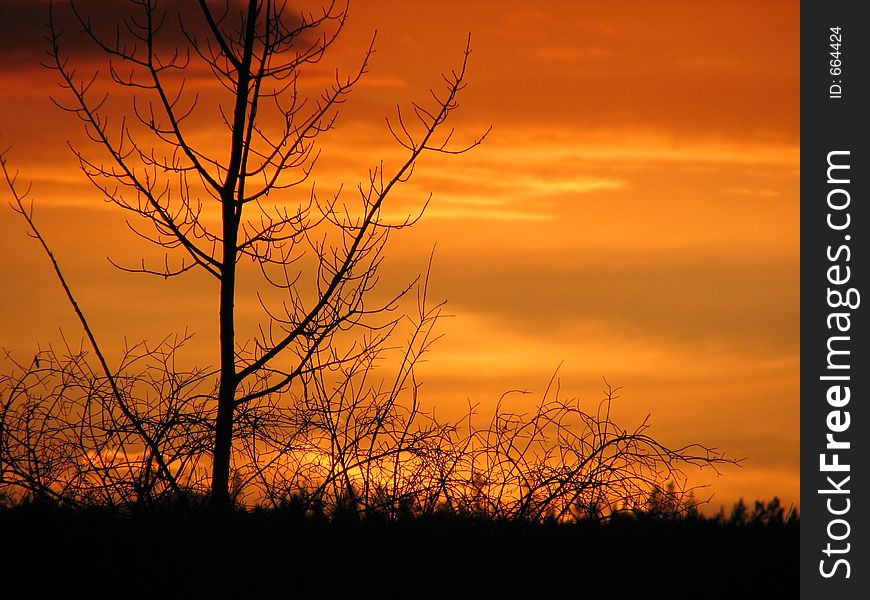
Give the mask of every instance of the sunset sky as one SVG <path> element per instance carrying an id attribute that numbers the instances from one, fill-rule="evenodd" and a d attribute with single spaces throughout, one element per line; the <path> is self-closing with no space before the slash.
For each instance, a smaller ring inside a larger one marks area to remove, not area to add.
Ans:
<path id="1" fill-rule="evenodd" d="M 310 69 L 310 86 L 328 82 L 335 67 L 348 70 L 358 63 L 376 29 L 377 39 L 370 69 L 343 107 L 335 130 L 323 137 L 317 185 L 355 187 L 370 166 L 402 156 L 384 124 L 384 117 L 441 84 L 440 73 L 458 67 L 469 31 L 472 37 L 467 84 L 452 122 L 458 142 L 470 141 L 493 126 L 483 145 L 461 156 L 424 157 L 387 212 L 401 217 L 433 196 L 421 222 L 392 239 L 385 267 L 385 284 L 397 286 L 422 270 L 435 246 L 429 298 L 448 301 L 439 339 L 420 370 L 425 400 L 443 415 L 457 416 L 474 402 L 484 414 L 506 390 L 527 389 L 535 396 L 513 398 L 511 407 L 519 411 L 541 393 L 557 368 L 563 394 L 598 403 L 605 379 L 622 388 L 616 421 L 631 427 L 651 413 L 651 435 L 673 446 L 698 441 L 747 460 L 716 475 L 689 471 L 690 483 L 709 483 L 714 505 L 778 496 L 787 505 L 799 502 L 799 3 L 795 1 L 551 1 L 354 1 L 346 28 L 323 64 Z M 166 282 L 118 272 L 105 259 L 128 260 L 149 252 L 80 174 L 65 142 L 86 148 L 78 119 L 55 108 L 48 94 L 64 98 L 55 73 L 43 68 L 47 1 L 3 0 L 0 11 L 0 140 L 24 180 L 32 180 L 36 217 L 105 346 L 121 347 L 123 340 L 156 339 L 187 328 L 196 333 L 188 359 L 216 364 L 216 295 L 195 276 Z M 77 340 L 81 334 L 44 257 L 25 233 L 25 225 L 4 203 L 0 208 L 0 345 L 25 358 L 64 335 Z M 69 56 L 86 71 L 97 55 L 73 43 Z M 254 299 L 238 300 L 242 324 Z M 216 90 L 205 78 L 193 78 L 206 95 Z M 105 2 L 89 0 L 80 3 L 91 10 Z"/>

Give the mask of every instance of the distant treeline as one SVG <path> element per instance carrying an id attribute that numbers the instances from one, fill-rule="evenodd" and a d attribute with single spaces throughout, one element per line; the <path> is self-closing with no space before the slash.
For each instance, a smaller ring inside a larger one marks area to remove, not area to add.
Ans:
<path id="1" fill-rule="evenodd" d="M 171 510 L 129 517 L 105 510 L 68 510 L 37 501 L 0 509 L 3 577 L 28 577 L 33 590 L 52 591 L 91 590 L 93 597 L 115 596 L 204 597 L 247 597 L 267 591 L 281 598 L 314 593 L 326 598 L 367 590 L 377 597 L 439 596 L 456 597 L 553 593 L 567 588 L 575 598 L 605 592 L 612 598 L 629 598 L 639 594 L 680 598 L 699 597 L 788 598 L 798 596 L 799 515 L 775 499 L 748 506 L 741 501 L 727 514 L 704 516 L 695 511 L 621 513 L 608 520 L 529 522 L 470 515 L 438 514 L 391 520 L 374 516 L 362 518 L 355 512 L 313 512 L 289 503 L 279 508 L 227 513 Z"/>

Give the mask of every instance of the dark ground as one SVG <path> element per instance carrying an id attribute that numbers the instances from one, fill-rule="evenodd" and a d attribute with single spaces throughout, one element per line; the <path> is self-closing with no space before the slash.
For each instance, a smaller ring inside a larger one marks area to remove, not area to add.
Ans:
<path id="1" fill-rule="evenodd" d="M 144 516 L 125 518 L 98 512 L 74 513 L 48 507 L 26 506 L 0 510 L 0 594 L 17 580 L 24 585 L 20 597 L 70 597 L 73 590 L 83 590 L 85 597 L 225 598 L 266 597 L 270 598 L 397 597 L 532 597 L 555 593 L 560 597 L 657 598 L 798 598 L 798 523 L 738 523 L 708 519 L 627 519 L 607 524 L 536 525 L 451 517 L 433 517 L 394 523 L 329 522 L 282 511 L 234 514 L 219 518 L 211 514 Z"/>

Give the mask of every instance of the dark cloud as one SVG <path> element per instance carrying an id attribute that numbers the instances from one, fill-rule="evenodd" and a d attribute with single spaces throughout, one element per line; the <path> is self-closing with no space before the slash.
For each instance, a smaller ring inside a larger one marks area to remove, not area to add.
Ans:
<path id="1" fill-rule="evenodd" d="M 61 47 L 64 55 L 78 61 L 104 58 L 105 54 L 85 33 L 76 12 L 83 21 L 91 23 L 96 34 L 112 47 L 118 39 L 129 49 L 136 43 L 140 49 L 145 45 L 134 36 L 146 22 L 142 6 L 136 2 L 117 0 L 93 0 L 55 1 L 51 12 L 49 0 L 4 0 L 0 6 L 0 69 L 32 68 L 36 62 L 47 58 L 46 52 L 50 46 L 47 38 L 50 32 L 49 24 L 53 19 L 56 30 L 63 33 Z M 210 37 L 208 26 L 196 0 L 157 1 L 154 19 L 162 24 L 154 40 L 158 52 L 170 53 L 177 49 L 190 46 L 185 31 L 195 39 L 204 40 Z M 246 0 L 209 1 L 225 32 L 237 31 Z M 297 15 L 288 9 L 288 17 L 298 23 Z"/>
<path id="2" fill-rule="evenodd" d="M 71 4 L 55 2 L 52 8 L 47 0 L 9 0 L 0 5 L 0 50 L 6 58 L 4 67 L 14 67 L 15 59 L 43 57 L 49 46 L 50 22 L 53 18 L 57 30 L 64 33 L 63 51 L 68 55 L 80 57 L 84 55 L 97 54 L 99 50 L 86 37 L 80 34 L 82 29 L 71 8 Z M 91 18 L 97 30 L 104 34 L 114 33 L 115 25 L 121 25 L 135 15 L 137 7 L 132 3 L 109 0 L 79 0 L 74 4 L 82 18 Z"/>
<path id="3" fill-rule="evenodd" d="M 0 67 L 3 71 L 14 70 L 18 68 L 30 68 L 42 58 L 48 43 L 45 38 L 48 33 L 48 2 L 37 0 L 9 0 L 0 4 Z"/>

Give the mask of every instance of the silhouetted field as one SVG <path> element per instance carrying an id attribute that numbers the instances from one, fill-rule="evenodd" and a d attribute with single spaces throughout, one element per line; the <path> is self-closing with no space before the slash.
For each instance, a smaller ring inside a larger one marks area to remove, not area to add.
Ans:
<path id="1" fill-rule="evenodd" d="M 730 517 L 706 518 L 696 515 L 664 517 L 645 514 L 620 517 L 607 522 L 544 523 L 510 522 L 452 515 L 409 518 L 395 522 L 306 514 L 290 509 L 242 512 L 221 516 L 207 512 L 126 517 L 100 511 L 71 512 L 53 507 L 26 505 L 0 510 L 1 568 L 5 586 L 11 579 L 21 579 L 26 589 L 47 593 L 75 589 L 90 590 L 92 597 L 197 597 L 210 592 L 220 597 L 250 597 L 270 591 L 270 598 L 290 598 L 302 595 L 328 598 L 366 593 L 376 598 L 417 596 L 480 597 L 553 594 L 564 588 L 575 599 L 606 593 L 610 598 L 651 597 L 690 598 L 730 597 L 753 598 L 797 598 L 799 521 L 758 502 L 755 511 L 736 509 Z"/>

